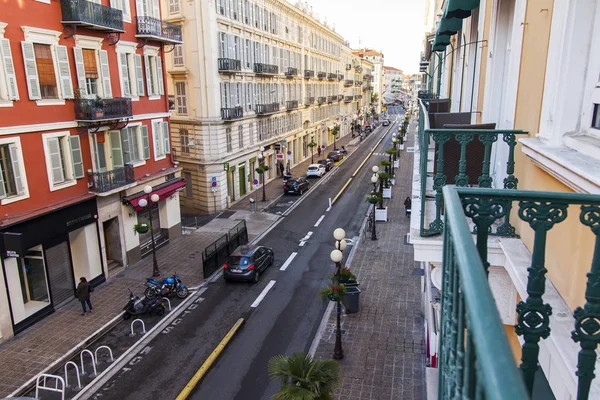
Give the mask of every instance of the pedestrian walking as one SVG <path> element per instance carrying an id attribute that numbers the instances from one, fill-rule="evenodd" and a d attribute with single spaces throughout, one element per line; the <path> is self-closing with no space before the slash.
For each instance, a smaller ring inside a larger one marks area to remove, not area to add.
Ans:
<path id="1" fill-rule="evenodd" d="M 285 168 L 283 164 L 283 163 L 280 162 L 279 165 L 280 172 L 282 177 L 283 177 Z"/>
<path id="2" fill-rule="evenodd" d="M 322 146 L 318 146 L 318 151 L 317 149 L 318 153 L 319 158 L 321 155 L 321 150 L 322 152 L 321 147 Z"/>
<path id="3" fill-rule="evenodd" d="M 405 201 L 404 202 L 405 210 L 405 214 L 408 218 L 410 216 L 411 210 L 412 202 L 410 197 L 406 197 Z"/>
<path id="4" fill-rule="evenodd" d="M 81 277 L 80 282 L 77 287 L 75 295 L 81 303 L 83 312 L 81 316 L 86 316 L 86 303 L 92 313 L 93 313 L 93 309 L 92 304 L 90 298 L 90 294 L 93 290 L 92 286 L 88 282 L 85 277 Z"/>

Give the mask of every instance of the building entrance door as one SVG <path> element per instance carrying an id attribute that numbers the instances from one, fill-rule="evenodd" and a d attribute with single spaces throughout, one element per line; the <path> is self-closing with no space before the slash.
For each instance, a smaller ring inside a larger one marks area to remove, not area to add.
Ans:
<path id="1" fill-rule="evenodd" d="M 243 165 L 240 165 L 238 170 L 239 178 L 239 187 L 240 197 L 245 195 L 246 193 L 246 184 L 247 178 L 245 170 L 245 165 L 241 164 Z"/>

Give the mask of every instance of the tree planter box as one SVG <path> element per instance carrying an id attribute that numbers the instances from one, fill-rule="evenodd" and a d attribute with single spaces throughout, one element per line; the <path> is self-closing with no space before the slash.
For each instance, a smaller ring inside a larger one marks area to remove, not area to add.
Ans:
<path id="1" fill-rule="evenodd" d="M 380 221 L 387 222 L 387 207 L 383 208 L 384 209 L 375 208 L 375 219 L 376 221 Z"/>
<path id="2" fill-rule="evenodd" d="M 394 161 L 393 166 L 395 168 L 399 168 L 399 160 L 395 160 L 397 161 Z"/>
<path id="3" fill-rule="evenodd" d="M 389 188 L 383 188 L 383 193 L 382 197 L 385 199 L 391 199 L 392 197 L 392 189 L 391 187 Z"/>
<path id="4" fill-rule="evenodd" d="M 399 147 L 400 150 L 404 150 L 404 144 L 400 144 Z"/>

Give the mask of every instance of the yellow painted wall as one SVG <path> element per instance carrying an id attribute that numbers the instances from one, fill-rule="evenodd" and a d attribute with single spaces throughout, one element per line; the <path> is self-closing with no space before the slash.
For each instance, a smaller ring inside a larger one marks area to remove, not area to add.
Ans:
<path id="1" fill-rule="evenodd" d="M 515 118 L 515 129 L 526 130 L 532 138 L 539 130 L 539 124 L 543 95 L 546 63 L 553 6 L 553 0 L 529 0 L 527 6 L 522 47 L 522 52 Z M 570 209 L 571 213 L 567 220 L 554 227 L 548 234 L 546 250 L 546 267 L 550 278 L 571 309 L 584 303 L 586 275 L 590 268 L 594 242 L 594 238 L 589 228 L 582 227 L 578 219 L 579 207 L 573 206 Z M 521 145 L 518 145 L 515 152 L 516 174 L 519 180 L 519 189 L 565 192 L 573 191 L 537 166 L 522 152 Z M 529 225 L 516 217 L 516 209 L 512 219 L 527 248 L 533 252 L 533 232 Z"/>
<path id="2" fill-rule="evenodd" d="M 512 325 L 503 325 L 507 337 L 517 366 L 521 365 L 521 356 L 522 350 L 521 345 L 518 339 L 518 337 L 515 331 L 515 327 Z"/>
<path id="3" fill-rule="evenodd" d="M 481 111 L 483 110 L 484 102 L 484 94 L 486 81 L 487 63 L 489 51 L 489 34 L 491 25 L 492 10 L 493 2 L 491 1 L 487 1 L 485 10 L 480 10 L 480 12 L 485 12 L 483 36 L 480 40 L 487 40 L 488 42 L 485 42 L 478 45 L 480 49 L 479 56 L 481 60 L 480 65 L 479 76 L 478 99 L 475 111 L 479 112 L 476 116 L 476 123 L 482 123 L 482 115 Z"/>

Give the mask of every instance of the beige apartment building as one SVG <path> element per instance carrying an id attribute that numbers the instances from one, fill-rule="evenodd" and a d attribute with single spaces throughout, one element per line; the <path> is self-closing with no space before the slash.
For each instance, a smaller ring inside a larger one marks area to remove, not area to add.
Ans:
<path id="1" fill-rule="evenodd" d="M 368 61 L 373 64 L 372 74 L 373 76 L 373 92 L 377 94 L 380 101 L 385 91 L 385 86 L 384 54 L 378 51 L 366 48 L 363 49 L 355 50 L 354 54 Z M 379 100 L 375 109 L 377 113 L 381 113 L 381 103 Z"/>
<path id="2" fill-rule="evenodd" d="M 343 58 L 349 52 L 342 37 L 329 27 L 312 16 L 310 11 L 279 0 L 223 0 L 192 2 L 170 0 L 162 5 L 168 11 L 169 21 L 182 24 L 185 45 L 175 47 L 166 61 L 168 88 L 172 103 L 171 128 L 175 158 L 183 170 L 187 185 L 181 196 L 183 212 L 212 213 L 225 209 L 256 188 L 254 181 L 261 179 L 258 173 L 260 148 L 270 170 L 265 173 L 266 182 L 279 176 L 279 163 L 290 168 L 310 157 L 310 141 L 322 146 L 333 143 L 333 136 L 329 133 L 337 122 L 341 125 L 340 136 L 348 134 L 359 99 L 353 97 L 350 108 L 345 100 L 344 78 L 350 79 Z M 362 83 L 362 74 L 351 78 Z"/>

